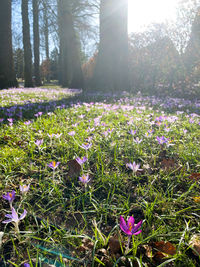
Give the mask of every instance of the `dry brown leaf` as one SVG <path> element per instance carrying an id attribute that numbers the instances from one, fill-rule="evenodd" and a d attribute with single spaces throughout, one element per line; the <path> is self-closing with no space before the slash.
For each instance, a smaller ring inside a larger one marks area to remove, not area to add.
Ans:
<path id="1" fill-rule="evenodd" d="M 111 237 L 109 240 L 109 247 L 112 255 L 113 254 L 121 253 L 121 248 L 120 241 L 115 237 Z"/>
<path id="2" fill-rule="evenodd" d="M 188 177 L 191 179 L 195 181 L 199 181 L 200 179 L 200 173 L 193 173 Z"/>
<path id="3" fill-rule="evenodd" d="M 193 250 L 192 250 L 194 255 L 199 256 L 200 256 L 200 234 L 195 234 L 197 235 L 193 235 L 191 239 L 189 244 Z"/>
<path id="4" fill-rule="evenodd" d="M 149 245 L 143 245 L 143 247 L 145 250 L 145 254 L 148 258 L 152 258 L 152 247 Z"/>
<path id="5" fill-rule="evenodd" d="M 175 161 L 172 159 L 163 159 L 161 162 L 161 168 L 164 169 L 168 170 L 173 169 L 176 165 Z"/>
<path id="6" fill-rule="evenodd" d="M 68 167 L 69 165 L 69 169 L 68 176 L 71 177 L 78 177 L 76 176 L 80 175 L 81 167 L 77 162 L 75 159 L 73 160 L 71 160 L 67 162 Z"/>
<path id="7" fill-rule="evenodd" d="M 154 242 L 152 245 L 153 248 L 160 252 L 164 253 L 168 255 L 175 255 L 176 253 L 176 249 L 174 245 L 172 243 L 163 241 L 157 241 L 159 242 Z"/>
<path id="8" fill-rule="evenodd" d="M 159 264 L 163 262 L 163 260 L 166 256 L 161 252 L 158 251 L 154 254 L 153 259 L 156 263 L 160 263 Z"/>

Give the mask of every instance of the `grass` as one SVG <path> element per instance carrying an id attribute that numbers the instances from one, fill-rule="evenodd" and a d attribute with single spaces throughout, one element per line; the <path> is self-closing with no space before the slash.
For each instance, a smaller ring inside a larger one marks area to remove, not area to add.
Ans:
<path id="1" fill-rule="evenodd" d="M 31 266 L 41 266 L 45 263 L 57 266 L 199 266 L 200 262 L 190 238 L 200 234 L 199 218 L 200 214 L 199 186 L 200 172 L 199 136 L 200 132 L 199 102 L 194 103 L 183 99 L 164 99 L 145 97 L 97 95 L 75 95 L 67 90 L 41 89 L 9 89 L 0 92 L 0 118 L 4 119 L 0 125 L 0 195 L 16 190 L 16 196 L 13 205 L 20 215 L 25 208 L 28 214 L 19 225 L 20 233 L 15 233 L 13 225 L 0 223 L 0 227 L 3 237 L 0 243 L 1 265 L 21 266 L 29 262 Z M 136 223 L 143 219 L 142 233 L 132 239 L 128 252 L 125 251 L 128 237 L 121 230 L 119 226 L 120 214 L 127 220 L 127 216 L 134 216 Z M 3 222 L 5 214 L 11 213 L 8 201 L 4 200 L 0 202 L 1 217 Z M 134 172 L 125 165 L 134 161 L 140 165 L 141 171 Z M 90 182 L 85 186 L 80 183 L 78 176 L 89 174 Z M 20 184 L 30 184 L 30 190 L 23 196 L 19 189 Z M 80 167 L 73 159 L 87 155 L 88 160 Z M 60 162 L 59 166 L 54 170 L 47 166 L 51 161 Z M 168 137 L 167 143 L 159 144 L 157 137 Z M 81 146 L 86 142 L 93 144 L 87 151 Z M 43 140 L 42 145 L 36 145 L 36 140 Z M 169 248 L 165 242 L 162 249 L 160 241 L 168 242 Z M 72 131 L 76 131 L 74 136 L 68 135 Z M 137 144 L 137 138 L 142 141 Z M 13 118 L 13 122 L 6 119 Z"/>

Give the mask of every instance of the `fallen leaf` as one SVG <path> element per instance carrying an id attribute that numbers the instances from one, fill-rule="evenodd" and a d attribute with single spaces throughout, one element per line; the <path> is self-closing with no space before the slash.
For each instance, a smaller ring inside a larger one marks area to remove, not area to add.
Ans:
<path id="1" fill-rule="evenodd" d="M 163 159 L 161 162 L 161 168 L 164 169 L 168 170 L 173 169 L 176 165 L 175 161 L 172 159 Z"/>
<path id="2" fill-rule="evenodd" d="M 90 240 L 86 238 L 84 238 L 82 242 L 82 245 L 77 249 L 81 252 L 92 251 L 94 246 L 93 242 Z"/>
<path id="3" fill-rule="evenodd" d="M 109 240 L 109 247 L 112 255 L 113 254 L 121 253 L 121 249 L 120 240 L 119 242 L 118 238 L 114 237 L 111 237 Z M 122 245 L 123 247 L 123 244 Z"/>
<path id="4" fill-rule="evenodd" d="M 158 251 L 164 253 L 168 255 L 175 255 L 176 253 L 176 249 L 174 245 L 172 243 L 163 241 L 160 241 L 152 243 L 152 247 Z"/>
<path id="5" fill-rule="evenodd" d="M 191 246 L 193 254 L 197 256 L 200 256 L 200 234 L 196 234 L 194 235 L 193 235 L 189 243 L 190 247 Z"/>
<path id="6" fill-rule="evenodd" d="M 199 181 L 200 179 L 200 173 L 193 173 L 188 177 L 191 179 L 195 181 Z"/>
<path id="7" fill-rule="evenodd" d="M 159 264 L 163 262 L 163 260 L 166 256 L 162 253 L 158 251 L 153 255 L 153 258 L 154 262 L 159 263 Z"/>
<path id="8" fill-rule="evenodd" d="M 77 162 L 75 159 L 73 160 L 71 160 L 67 162 L 68 167 L 69 165 L 69 169 L 68 176 L 71 177 L 78 177 L 76 176 L 80 175 L 81 167 Z"/>

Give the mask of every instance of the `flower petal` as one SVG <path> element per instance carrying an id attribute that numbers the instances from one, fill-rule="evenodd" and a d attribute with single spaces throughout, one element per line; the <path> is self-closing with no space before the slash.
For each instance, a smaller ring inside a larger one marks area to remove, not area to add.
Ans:
<path id="1" fill-rule="evenodd" d="M 12 219 L 12 214 L 6 214 L 5 217 Z"/>
<path id="2" fill-rule="evenodd" d="M 142 220 L 134 227 L 133 231 L 136 232 L 141 226 L 143 222 Z"/>
<path id="3" fill-rule="evenodd" d="M 134 228 L 135 221 L 133 217 L 134 216 L 130 216 L 127 223 L 128 227 L 131 223 L 132 227 L 133 230 Z"/>
<path id="4" fill-rule="evenodd" d="M 24 208 L 24 211 L 22 215 L 20 216 L 19 220 L 25 219 L 23 218 L 26 216 L 27 212 Z"/>
<path id="5" fill-rule="evenodd" d="M 121 230 L 125 232 L 127 235 L 127 233 L 129 230 L 125 221 L 123 217 L 121 215 L 120 217 L 120 226 Z"/>
<path id="6" fill-rule="evenodd" d="M 6 200 L 8 200 L 8 196 L 6 195 L 1 196 Z"/>
<path id="7" fill-rule="evenodd" d="M 141 233 L 142 231 L 143 230 L 139 230 L 138 232 L 133 233 L 133 235 L 137 235 Z"/>
<path id="8" fill-rule="evenodd" d="M 13 221 L 18 221 L 19 220 L 18 215 L 14 208 L 12 208 L 12 217 Z"/>
<path id="9" fill-rule="evenodd" d="M 9 220 L 2 221 L 2 223 L 8 223 L 12 222 L 12 219 L 7 219 Z"/>

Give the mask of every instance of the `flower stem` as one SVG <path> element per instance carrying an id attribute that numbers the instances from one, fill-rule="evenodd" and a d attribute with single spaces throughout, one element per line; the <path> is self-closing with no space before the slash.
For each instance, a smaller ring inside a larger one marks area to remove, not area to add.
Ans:
<path id="1" fill-rule="evenodd" d="M 15 233 L 18 234 L 20 233 L 18 222 L 15 222 Z"/>
<path id="2" fill-rule="evenodd" d="M 126 255 L 128 253 L 131 239 L 131 234 L 129 237 L 128 235 L 128 240 L 125 252 Z"/>

